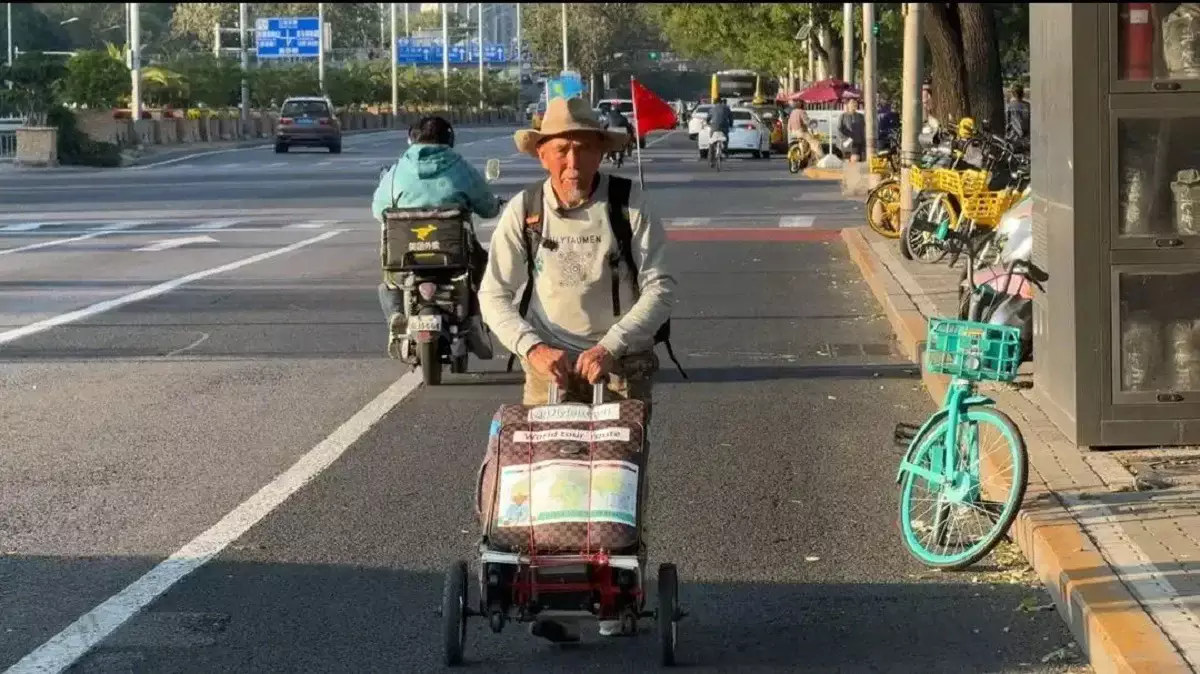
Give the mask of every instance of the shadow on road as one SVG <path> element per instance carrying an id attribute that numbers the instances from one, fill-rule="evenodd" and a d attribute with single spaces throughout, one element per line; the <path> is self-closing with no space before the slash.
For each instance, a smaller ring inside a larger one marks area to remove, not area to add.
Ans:
<path id="1" fill-rule="evenodd" d="M 268 561 L 272 553 L 257 546 L 234 546 L 222 557 L 193 573 L 120 628 L 69 670 L 75 674 L 126 671 L 221 672 L 308 671 L 444 671 L 440 664 L 442 573 L 333 564 L 291 564 Z M 1063 644 L 1042 640 L 1057 617 L 1053 611 L 1014 611 L 1031 594 L 1029 587 L 940 576 L 948 582 L 857 583 L 691 582 L 682 566 L 681 600 L 689 615 L 679 627 L 678 658 L 684 672 L 885 672 L 894 673 L 1063 671 L 1065 664 L 1030 666 Z M 132 579 L 153 564 L 148 559 L 9 557 L 0 562 L 0 572 L 11 578 L 38 578 L 30 589 L 53 582 L 61 589 L 76 587 L 73 598 L 35 597 L 20 590 L 6 598 L 9 631 L 0 652 L 0 667 L 10 665 L 118 588 L 103 571 Z M 638 637 L 600 640 L 587 628 L 579 645 L 556 646 L 529 636 L 524 625 L 511 624 L 499 635 L 491 633 L 480 619 L 473 619 L 467 630 L 467 671 L 501 672 L 660 671 L 654 620 L 643 620 Z M 653 608 L 656 590 L 650 580 L 650 604 Z M 477 586 L 471 586 L 471 601 L 477 601 Z"/>

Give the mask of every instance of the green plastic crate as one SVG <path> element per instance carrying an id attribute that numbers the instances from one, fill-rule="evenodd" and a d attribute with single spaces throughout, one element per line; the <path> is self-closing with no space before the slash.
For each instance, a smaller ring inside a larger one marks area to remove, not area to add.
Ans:
<path id="1" fill-rule="evenodd" d="M 1021 360 L 1020 329 L 1016 327 L 950 319 L 930 318 L 928 325 L 926 352 L 926 369 L 931 372 L 973 381 L 1012 381 L 1015 377 Z"/>

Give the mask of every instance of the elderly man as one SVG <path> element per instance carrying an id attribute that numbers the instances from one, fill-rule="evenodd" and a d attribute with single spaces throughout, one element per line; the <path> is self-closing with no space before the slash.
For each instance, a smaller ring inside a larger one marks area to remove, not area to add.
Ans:
<path id="1" fill-rule="evenodd" d="M 628 139 L 624 131 L 606 130 L 583 99 L 551 99 L 539 131 L 522 129 L 514 135 L 518 150 L 539 158 L 550 177 L 528 188 L 505 208 L 491 240 L 488 263 L 479 294 L 483 318 L 501 343 L 519 359 L 525 372 L 524 401 L 526 405 L 546 404 L 550 382 L 556 382 L 565 400 L 591 402 L 590 384 L 605 382 L 609 398 L 635 398 L 651 403 L 651 379 L 658 366 L 653 345 L 662 340 L 672 307 L 675 282 L 665 265 L 666 235 L 661 223 L 648 213 L 643 194 L 631 180 L 599 173 L 603 155 L 624 146 Z M 533 624 L 534 634 L 555 641 L 573 641 L 579 638 L 576 624 L 544 621 Z M 602 621 L 601 635 L 620 634 L 620 621 Z M 523 285 L 525 289 L 518 308 L 513 303 Z"/>

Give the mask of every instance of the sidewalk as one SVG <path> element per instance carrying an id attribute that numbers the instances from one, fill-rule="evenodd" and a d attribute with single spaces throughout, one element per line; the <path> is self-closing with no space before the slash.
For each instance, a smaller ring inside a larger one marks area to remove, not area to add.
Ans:
<path id="1" fill-rule="evenodd" d="M 1200 448 L 1094 452 L 1073 447 L 1041 411 L 1027 371 L 1015 383 L 986 391 L 1019 426 L 1029 447 L 1030 475 L 1024 506 L 1011 534 L 1055 600 L 1058 609 L 1097 672 L 1161 674 L 1200 671 Z M 923 355 L 927 316 L 952 316 L 956 314 L 958 272 L 943 264 L 925 265 L 902 259 L 896 244 L 862 227 L 842 231 L 850 253 L 891 322 L 903 352 L 915 361 Z M 940 404 L 946 388 L 946 377 L 922 374 L 929 394 Z"/>

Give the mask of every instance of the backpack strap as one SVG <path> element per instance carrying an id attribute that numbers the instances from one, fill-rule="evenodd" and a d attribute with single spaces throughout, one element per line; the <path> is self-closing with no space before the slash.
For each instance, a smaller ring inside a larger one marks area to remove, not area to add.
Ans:
<path id="1" fill-rule="evenodd" d="M 522 193 L 523 216 L 522 237 L 524 245 L 527 279 L 518 308 L 519 314 L 523 319 L 526 315 L 531 301 L 534 288 L 535 260 L 537 249 L 542 243 L 544 196 L 544 179 L 527 187 Z M 511 354 L 506 365 L 506 372 L 512 372 L 517 354 Z"/>
<path id="2" fill-rule="evenodd" d="M 619 263 L 623 261 L 630 274 L 632 294 L 636 301 L 640 294 L 639 271 L 632 252 L 632 228 L 628 209 L 633 180 L 609 175 L 608 213 L 610 224 L 616 240 L 618 251 L 612 262 L 612 303 L 614 316 L 620 316 L 619 283 Z M 655 332 L 654 343 L 664 343 L 669 357 L 685 380 L 689 378 L 674 353 L 670 340 L 671 324 L 669 319 Z"/>

